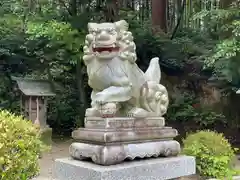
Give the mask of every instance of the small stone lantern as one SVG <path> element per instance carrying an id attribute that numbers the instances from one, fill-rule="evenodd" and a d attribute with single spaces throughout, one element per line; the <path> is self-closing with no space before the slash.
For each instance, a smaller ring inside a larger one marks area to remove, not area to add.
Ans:
<path id="1" fill-rule="evenodd" d="M 40 127 L 42 132 L 46 133 L 48 137 L 44 137 L 46 138 L 50 140 L 51 140 L 52 129 L 48 126 L 47 121 L 47 98 L 52 96 L 56 96 L 51 87 L 51 86 L 50 82 L 46 80 L 40 80 L 28 79 L 16 77 L 12 77 L 13 80 L 17 82 L 17 88 L 20 92 L 20 106 L 21 114 L 27 119 L 31 120 L 33 124 L 38 124 Z"/>

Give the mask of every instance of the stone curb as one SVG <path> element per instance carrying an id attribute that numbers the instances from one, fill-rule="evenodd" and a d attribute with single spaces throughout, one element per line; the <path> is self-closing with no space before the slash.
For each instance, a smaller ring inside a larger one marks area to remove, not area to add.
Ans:
<path id="1" fill-rule="evenodd" d="M 39 177 L 36 177 L 30 180 L 58 180 L 56 179 L 45 177 L 37 176 Z"/>
<path id="2" fill-rule="evenodd" d="M 234 175 L 233 180 L 240 180 L 240 176 L 235 176 Z M 210 180 L 219 180 L 217 179 L 213 178 L 211 179 L 207 179 Z"/>

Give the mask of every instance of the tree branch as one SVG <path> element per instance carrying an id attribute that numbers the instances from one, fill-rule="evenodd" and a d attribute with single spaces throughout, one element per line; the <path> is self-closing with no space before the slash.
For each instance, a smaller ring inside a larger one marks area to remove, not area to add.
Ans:
<path id="1" fill-rule="evenodd" d="M 175 28 L 174 29 L 174 30 L 170 39 L 172 40 L 175 36 L 180 25 L 182 19 L 186 4 L 186 0 L 183 0 L 182 3 L 182 5 L 180 11 L 179 10 L 180 16 L 178 18 L 177 24 Z"/>

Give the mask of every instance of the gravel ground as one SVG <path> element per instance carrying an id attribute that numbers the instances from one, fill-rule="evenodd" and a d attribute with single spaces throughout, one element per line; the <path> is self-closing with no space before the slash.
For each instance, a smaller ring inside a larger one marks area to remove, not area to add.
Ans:
<path id="1" fill-rule="evenodd" d="M 63 140 L 58 140 L 53 142 L 52 148 L 51 151 L 44 154 L 43 153 L 43 157 L 40 160 L 40 176 L 34 179 L 35 180 L 54 180 L 53 169 L 54 160 L 58 158 L 68 157 L 69 156 L 69 152 L 68 152 L 70 144 L 71 144 L 72 140 L 67 140 L 61 139 Z M 178 179 L 180 180 L 199 180 L 201 179 L 197 176 L 191 176 L 189 177 L 184 177 Z M 240 169 L 240 162 L 239 160 L 235 162 L 237 168 Z M 240 159 L 240 156 L 239 157 Z"/>
<path id="2" fill-rule="evenodd" d="M 34 179 L 35 180 L 52 180 L 54 179 L 53 170 L 54 160 L 59 158 L 68 157 L 69 155 L 69 147 L 72 141 L 73 140 L 67 140 L 61 139 L 63 140 L 58 140 L 53 142 L 52 147 L 52 149 L 48 152 L 45 153 L 40 160 L 40 176 Z"/>

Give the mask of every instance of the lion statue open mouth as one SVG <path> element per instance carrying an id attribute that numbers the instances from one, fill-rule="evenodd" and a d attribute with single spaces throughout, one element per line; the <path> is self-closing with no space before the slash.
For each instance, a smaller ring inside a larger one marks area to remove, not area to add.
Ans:
<path id="1" fill-rule="evenodd" d="M 93 90 L 91 96 L 92 101 L 91 105 L 92 107 L 86 110 L 86 116 L 104 117 L 127 116 L 138 118 L 150 116 L 161 116 L 166 113 L 169 101 L 168 98 L 168 94 L 166 89 L 163 85 L 159 84 L 161 77 L 161 73 L 158 58 L 153 58 L 150 63 L 148 70 L 144 73 L 137 65 L 135 62 L 137 58 L 136 55 L 136 47 L 133 38 L 132 33 L 128 31 L 128 23 L 123 20 L 113 23 L 89 23 L 88 26 L 89 33 L 86 37 L 83 60 L 87 67 L 87 71 L 89 78 L 88 84 Z"/>

